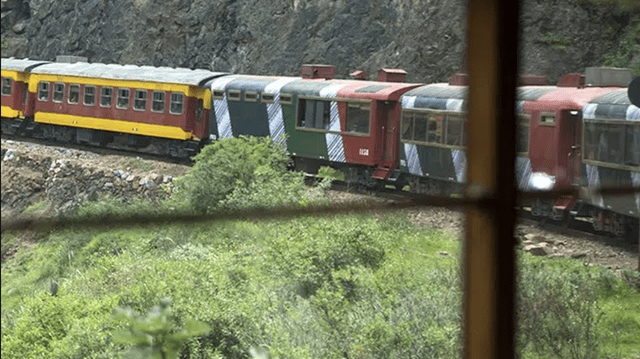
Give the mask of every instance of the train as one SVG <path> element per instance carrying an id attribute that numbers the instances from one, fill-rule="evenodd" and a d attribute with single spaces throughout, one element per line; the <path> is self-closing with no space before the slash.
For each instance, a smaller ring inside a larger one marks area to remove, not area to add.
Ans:
<path id="1" fill-rule="evenodd" d="M 350 79 L 336 79 L 334 66 L 327 65 L 302 65 L 300 77 L 243 75 L 194 69 L 74 62 L 56 62 L 9 58 L 2 60 L 2 133 L 149 153 L 175 158 L 188 158 L 208 143 L 235 136 L 268 136 L 288 151 L 295 169 L 313 174 L 325 165 L 344 173 L 346 181 L 370 187 L 389 186 L 418 193 L 445 195 L 462 192 L 466 175 L 466 136 L 467 76 L 455 73 L 445 84 L 405 83 L 406 72 L 400 69 L 379 69 L 377 81 L 370 81 L 362 70 L 353 72 Z M 516 177 L 518 188 L 522 191 L 579 188 L 585 194 L 579 197 L 566 196 L 552 200 L 537 200 L 527 204 L 534 216 L 550 218 L 557 221 L 585 217 L 597 230 L 621 236 L 637 231 L 640 212 L 640 192 L 630 196 L 590 196 L 591 190 L 605 186 L 640 186 L 640 109 L 629 101 L 626 88 L 633 78 L 629 69 L 587 68 L 585 74 L 568 73 L 551 87 L 541 75 L 521 75 L 517 92 L 517 142 Z"/>

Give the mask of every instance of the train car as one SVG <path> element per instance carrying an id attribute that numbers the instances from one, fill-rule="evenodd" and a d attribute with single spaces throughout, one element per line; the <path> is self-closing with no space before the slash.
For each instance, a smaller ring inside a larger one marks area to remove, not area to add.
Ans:
<path id="1" fill-rule="evenodd" d="M 28 91 L 28 85 L 31 70 L 38 66 L 49 63 L 48 61 L 41 61 L 25 59 L 19 59 L 10 58 L 1 60 L 1 80 L 2 84 L 1 93 L 1 105 L 2 127 L 3 132 L 11 132 L 16 130 L 21 124 L 20 120 L 27 116 L 31 116 L 35 97 L 30 97 Z"/>
<path id="2" fill-rule="evenodd" d="M 207 139 L 209 131 L 207 119 L 211 103 L 210 91 L 202 85 L 209 80 L 226 74 L 202 70 L 77 62 L 73 63 L 50 63 L 35 67 L 31 72 L 28 90 L 35 98 L 32 125 L 27 127 L 34 137 L 64 141 L 92 144 L 123 149 L 132 149 L 180 158 L 195 153 L 203 141 Z"/>
<path id="3" fill-rule="evenodd" d="M 581 167 L 580 181 L 583 187 L 590 189 L 602 187 L 619 186 L 640 188 L 640 109 L 630 103 L 626 89 L 614 89 L 593 98 L 582 108 L 583 124 Z M 620 236 L 632 228 L 637 228 L 640 215 L 640 194 L 636 193 L 635 196 L 592 196 L 574 210 L 581 215 L 590 217 L 595 230 L 610 232 Z M 590 193 L 585 191 L 585 198 Z"/>
<path id="4" fill-rule="evenodd" d="M 409 91 L 402 96 L 402 112 L 400 158 L 400 168 L 403 180 L 409 184 L 411 191 L 435 195 L 462 192 L 466 174 L 466 102 L 467 94 L 466 79 L 464 75 L 458 75 L 451 78 L 450 83 L 444 83 L 425 85 Z M 531 114 L 525 111 L 525 103 L 535 100 L 557 89 L 553 86 L 543 86 L 544 78 L 534 75 L 521 76 L 521 86 L 517 90 L 517 150 L 516 177 L 520 190 L 531 189 L 531 162 L 529 158 L 530 134 Z"/>
<path id="5" fill-rule="evenodd" d="M 212 138 L 222 138 L 240 135 L 270 136 L 287 148 L 293 158 L 296 168 L 314 174 L 322 166 L 331 166 L 345 173 L 348 181 L 373 185 L 395 180 L 392 174 L 397 167 L 398 132 L 400 112 L 399 98 L 405 92 L 420 85 L 401 83 L 405 75 L 404 71 L 392 69 L 382 69 L 379 74 L 379 81 L 335 80 L 333 66 L 305 65 L 300 78 L 287 77 L 230 76 L 210 81 L 214 109 L 210 123 Z"/>

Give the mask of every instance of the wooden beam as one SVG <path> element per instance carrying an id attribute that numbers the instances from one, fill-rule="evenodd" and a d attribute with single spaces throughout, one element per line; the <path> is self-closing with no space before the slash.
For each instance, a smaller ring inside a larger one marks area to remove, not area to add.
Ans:
<path id="1" fill-rule="evenodd" d="M 510 358 L 514 357 L 515 307 L 515 244 L 513 235 L 516 216 L 515 157 L 515 91 L 518 61 L 518 20 L 519 2 L 510 0 L 469 0 L 468 34 L 469 109 L 468 120 L 468 163 L 467 196 L 484 198 L 485 207 L 479 210 L 470 208 L 466 210 L 465 277 L 465 319 L 464 358 Z"/>

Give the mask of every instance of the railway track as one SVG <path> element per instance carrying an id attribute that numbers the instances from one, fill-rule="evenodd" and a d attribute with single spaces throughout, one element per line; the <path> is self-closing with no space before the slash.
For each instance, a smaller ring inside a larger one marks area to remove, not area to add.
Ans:
<path id="1" fill-rule="evenodd" d="M 590 222 L 578 219 L 569 224 L 555 221 L 548 218 L 541 219 L 532 215 L 528 210 L 520 210 L 519 215 L 519 223 L 535 226 L 543 230 L 565 235 L 600 241 L 607 244 L 627 249 L 637 244 L 637 234 L 626 242 L 612 235 L 596 232 Z M 1 134 L 2 139 L 42 146 L 52 146 L 67 149 L 90 152 L 100 156 L 122 156 L 154 161 L 159 161 L 176 164 L 185 164 L 189 161 L 181 161 L 156 155 L 80 144 L 55 142 L 25 137 Z M 359 184 L 352 184 L 339 180 L 334 180 L 331 186 L 332 190 L 356 193 L 375 197 L 388 201 L 394 201 L 400 203 L 404 203 L 408 201 L 414 201 L 428 205 L 428 200 L 434 197 L 424 196 L 406 191 L 399 191 L 390 186 L 371 189 Z M 462 200 L 459 206 L 454 205 L 448 206 L 450 210 L 463 214 Z M 307 184 L 312 185 L 320 181 L 317 177 L 307 175 Z"/>

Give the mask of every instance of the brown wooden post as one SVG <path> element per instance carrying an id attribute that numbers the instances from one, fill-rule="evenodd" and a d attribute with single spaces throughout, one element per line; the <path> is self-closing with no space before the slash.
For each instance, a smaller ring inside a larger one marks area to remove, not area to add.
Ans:
<path id="1" fill-rule="evenodd" d="M 514 225 L 516 217 L 515 158 L 515 92 L 517 68 L 518 20 L 519 2 L 511 0 L 469 0 L 468 37 L 469 104 L 468 127 L 468 161 L 467 196 L 485 198 L 480 209 L 467 209 L 465 255 L 465 319 L 464 358 L 512 358 L 514 354 L 515 309 L 514 300 L 515 282 Z"/>

